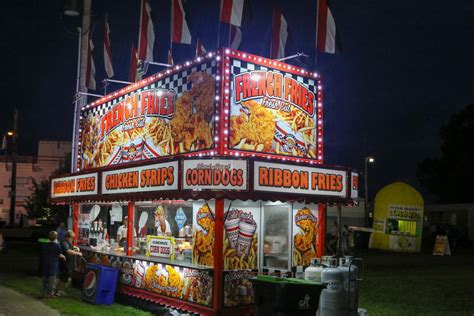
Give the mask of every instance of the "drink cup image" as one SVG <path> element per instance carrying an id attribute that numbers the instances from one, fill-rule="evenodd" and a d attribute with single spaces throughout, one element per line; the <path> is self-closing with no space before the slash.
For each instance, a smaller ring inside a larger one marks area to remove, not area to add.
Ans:
<path id="1" fill-rule="evenodd" d="M 237 240 L 239 235 L 239 225 L 240 219 L 238 216 L 237 218 L 227 219 L 225 220 L 224 225 L 227 235 L 229 241 L 230 247 L 235 249 L 237 244 Z"/>
<path id="2" fill-rule="evenodd" d="M 132 141 L 129 140 L 125 146 L 123 147 L 122 154 L 122 159 L 125 161 L 137 161 L 142 159 L 143 149 L 143 139 L 139 137 L 137 137 Z"/>
<path id="3" fill-rule="evenodd" d="M 277 151 L 277 148 L 279 148 L 279 153 L 292 153 L 292 149 L 296 146 L 297 142 L 297 138 L 294 132 L 288 123 L 284 121 L 277 121 L 275 125 L 275 129 L 272 147 L 273 150 Z"/>
<path id="4" fill-rule="evenodd" d="M 135 266 L 135 287 L 140 288 L 142 287 L 142 284 L 145 273 L 145 267 L 142 261 L 136 261 Z"/>
<path id="5" fill-rule="evenodd" d="M 296 132 L 296 147 L 299 152 L 304 156 L 308 155 L 307 154 L 307 149 L 306 144 L 302 135 L 299 131 L 297 134 Z"/>
<path id="6" fill-rule="evenodd" d="M 257 228 L 256 222 L 252 219 L 241 219 L 239 223 L 239 233 L 237 241 L 237 253 L 240 257 L 243 253 L 246 258 L 247 257 L 250 249 L 253 237 Z"/>

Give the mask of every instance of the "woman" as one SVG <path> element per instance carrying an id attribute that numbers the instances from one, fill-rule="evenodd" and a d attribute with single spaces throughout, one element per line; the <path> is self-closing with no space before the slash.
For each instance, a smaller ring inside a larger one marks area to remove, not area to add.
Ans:
<path id="1" fill-rule="evenodd" d="M 66 261 L 60 261 L 59 274 L 59 278 L 58 283 L 56 288 L 57 290 L 56 294 L 60 296 L 68 294 L 64 290 L 66 284 L 69 280 L 71 273 L 74 268 L 74 257 L 82 257 L 82 254 L 78 248 L 72 245 L 75 236 L 74 231 L 68 230 L 65 236 L 65 240 L 61 242 L 61 247 L 63 255 L 66 257 Z"/>
<path id="2" fill-rule="evenodd" d="M 156 208 L 155 213 L 155 223 L 156 235 L 159 236 L 171 236 L 171 230 L 169 222 L 166 220 L 165 216 L 165 212 L 163 206 L 160 205 Z"/>

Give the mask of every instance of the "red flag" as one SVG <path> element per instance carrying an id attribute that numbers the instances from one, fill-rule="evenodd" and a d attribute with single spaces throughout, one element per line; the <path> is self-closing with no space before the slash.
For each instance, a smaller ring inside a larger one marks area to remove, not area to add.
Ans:
<path id="1" fill-rule="evenodd" d="M 133 83 L 137 81 L 137 51 L 133 45 L 132 43 L 132 48 L 130 65 L 129 76 L 129 81 Z"/>
<path id="2" fill-rule="evenodd" d="M 328 5 L 327 0 L 318 0 L 317 17 L 317 25 L 316 40 L 317 50 L 324 52 L 333 54 L 341 51 L 341 47 L 338 34 L 336 30 L 336 26 L 335 21 Z"/>
<path id="3" fill-rule="evenodd" d="M 191 44 L 191 36 L 185 17 L 185 13 L 182 4 L 182 0 L 171 0 L 171 41 L 172 43 Z"/>
<path id="4" fill-rule="evenodd" d="M 138 48 L 138 59 L 144 61 L 153 61 L 153 49 L 155 36 L 153 28 L 153 24 L 151 18 L 151 8 L 147 0 L 142 0 L 141 5 L 140 24 Z"/>
<path id="5" fill-rule="evenodd" d="M 270 56 L 270 58 L 275 59 L 283 58 L 285 55 L 285 48 L 288 36 L 288 32 L 287 23 L 283 15 L 282 15 L 280 7 L 276 6 L 274 10 L 273 20 L 272 37 Z"/>
<path id="6" fill-rule="evenodd" d="M 232 25 L 231 24 L 230 41 L 230 48 L 234 49 L 238 49 L 240 45 L 242 38 L 242 34 L 240 28 L 236 26 Z"/>
<path id="7" fill-rule="evenodd" d="M 244 4 L 244 0 L 221 0 L 221 4 L 220 21 L 237 26 L 241 26 L 242 16 Z"/>
<path id="8" fill-rule="evenodd" d="M 172 53 L 172 52 L 171 48 L 168 52 L 168 65 L 169 65 L 173 66 L 174 64 Z"/>
<path id="9" fill-rule="evenodd" d="M 202 43 L 202 41 L 201 43 L 198 37 L 197 41 L 196 50 L 196 57 L 200 56 L 206 53 L 206 50 Z"/>
<path id="10" fill-rule="evenodd" d="M 86 76 L 86 80 L 85 84 L 88 89 L 94 90 L 96 89 L 95 72 L 95 66 L 93 58 L 93 54 L 94 46 L 91 37 L 91 32 L 89 32 L 89 36 L 87 52 Z"/>
<path id="11" fill-rule="evenodd" d="M 107 19 L 107 14 L 105 15 L 104 36 L 104 62 L 105 68 L 108 78 L 114 77 L 114 73 L 112 64 L 112 60 L 110 42 L 109 35 L 110 31 Z"/>

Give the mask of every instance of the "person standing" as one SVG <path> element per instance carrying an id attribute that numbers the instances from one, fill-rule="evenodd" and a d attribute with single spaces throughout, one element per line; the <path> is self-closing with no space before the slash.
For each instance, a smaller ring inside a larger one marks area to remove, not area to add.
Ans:
<path id="1" fill-rule="evenodd" d="M 59 271 L 59 278 L 56 289 L 56 295 L 60 296 L 68 294 L 64 290 L 66 285 L 69 280 L 71 274 L 74 269 L 75 263 L 75 257 L 82 257 L 82 253 L 81 253 L 79 248 L 72 245 L 75 236 L 74 231 L 68 230 L 65 236 L 65 240 L 61 243 L 61 247 L 62 253 L 66 260 L 60 262 Z"/>
<path id="2" fill-rule="evenodd" d="M 117 240 L 121 246 L 122 244 L 123 246 L 123 241 L 127 239 L 128 223 L 128 216 L 124 216 L 123 219 L 123 225 L 120 226 L 117 231 Z M 133 237 L 136 237 L 137 235 L 135 228 L 133 230 Z"/>
<path id="3" fill-rule="evenodd" d="M 60 243 L 65 240 L 66 230 L 65 223 L 63 222 L 61 222 L 56 231 L 57 233 L 57 238 L 59 242 Z"/>
<path id="4" fill-rule="evenodd" d="M 40 299 L 45 297 L 50 298 L 54 297 L 55 288 L 58 271 L 59 260 L 61 259 L 62 261 L 66 260 L 65 256 L 61 252 L 61 248 L 57 241 L 57 232 L 51 230 L 48 235 L 49 242 L 42 245 L 41 258 L 43 263 L 42 268 L 42 278 L 43 276 L 42 288 L 40 292 Z"/>

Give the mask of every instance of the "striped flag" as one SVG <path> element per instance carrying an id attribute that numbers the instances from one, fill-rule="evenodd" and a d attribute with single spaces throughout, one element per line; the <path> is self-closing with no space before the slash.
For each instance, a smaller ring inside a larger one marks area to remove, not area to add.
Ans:
<path id="1" fill-rule="evenodd" d="M 342 51 L 342 46 L 339 37 L 339 35 L 336 29 L 336 24 L 328 4 L 328 0 L 317 0 L 317 23 L 316 42 L 317 50 L 322 52 L 334 54 Z"/>
<path id="2" fill-rule="evenodd" d="M 286 20 L 282 14 L 279 6 L 276 6 L 274 10 L 273 20 L 272 35 L 271 47 L 270 54 L 270 58 L 275 59 L 283 58 L 285 55 L 285 48 L 288 36 L 288 28 Z"/>
<path id="3" fill-rule="evenodd" d="M 107 19 L 107 14 L 105 15 L 104 36 L 104 62 L 105 68 L 108 78 L 110 78 L 114 76 L 114 72 L 112 64 L 112 59 L 110 41 L 109 36 L 110 30 Z"/>
<path id="4" fill-rule="evenodd" d="M 153 28 L 153 24 L 151 18 L 151 8 L 147 0 L 142 0 L 141 3 L 140 26 L 139 32 L 138 53 L 138 59 L 144 61 L 153 61 L 153 49 L 155 36 Z"/>
<path id="5" fill-rule="evenodd" d="M 195 56 L 197 57 L 202 55 L 206 53 L 207 50 L 205 48 L 202 43 L 199 39 L 198 37 L 196 47 L 196 54 Z"/>
<path id="6" fill-rule="evenodd" d="M 86 81 L 85 83 L 87 88 L 91 90 L 96 90 L 95 71 L 96 71 L 95 66 L 95 64 L 93 58 L 93 53 L 94 47 L 91 36 L 91 32 L 89 32 L 89 36 L 87 54 L 86 75 Z"/>
<path id="7" fill-rule="evenodd" d="M 231 49 L 238 49 L 240 45 L 242 39 L 242 35 L 241 30 L 239 27 L 232 25 L 231 24 L 230 37 L 230 45 L 229 45 Z"/>
<path id="8" fill-rule="evenodd" d="M 137 57 L 137 51 L 132 43 L 131 57 L 130 64 L 129 77 L 129 81 L 133 83 L 137 81 L 137 68 L 138 64 Z"/>
<path id="9" fill-rule="evenodd" d="M 241 26 L 242 16 L 244 4 L 244 0 L 221 0 L 221 5 L 220 20 L 226 23 L 237 26 Z"/>
<path id="10" fill-rule="evenodd" d="M 171 0 L 171 41 L 172 43 L 191 44 L 191 34 L 188 27 L 184 10 L 182 4 L 182 0 Z"/>

